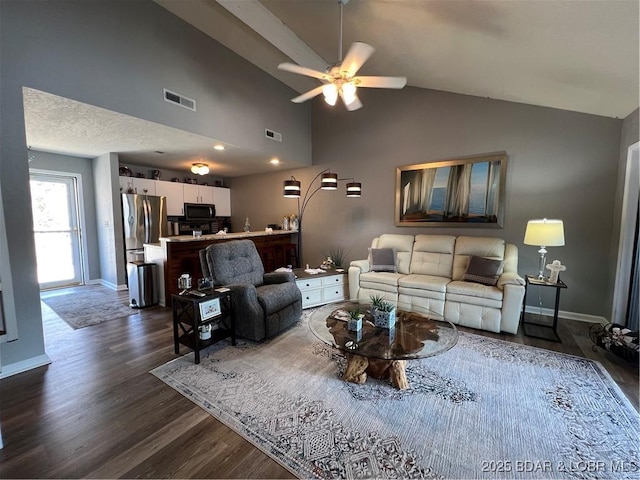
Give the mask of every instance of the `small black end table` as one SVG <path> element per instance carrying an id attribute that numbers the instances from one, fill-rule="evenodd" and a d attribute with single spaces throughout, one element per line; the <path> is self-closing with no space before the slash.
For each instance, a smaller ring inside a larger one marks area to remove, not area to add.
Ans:
<path id="1" fill-rule="evenodd" d="M 236 345 L 235 327 L 231 292 L 229 290 L 222 292 L 210 290 L 202 297 L 187 293 L 183 295 L 172 294 L 173 324 L 175 353 L 179 355 L 179 345 L 183 344 L 194 351 L 194 359 L 196 364 L 200 364 L 200 350 L 223 339 L 230 337 L 232 345 Z M 200 339 L 199 327 L 207 324 L 211 324 L 216 327 L 211 331 L 211 337 L 205 340 Z M 217 311 L 215 299 L 219 301 L 219 314 Z M 204 320 L 201 310 L 205 312 Z M 212 313 L 206 313 L 212 309 Z M 211 318 L 208 314 L 214 314 Z"/>
<path id="2" fill-rule="evenodd" d="M 562 342 L 557 333 L 557 328 L 559 304 L 560 290 L 568 287 L 559 277 L 557 283 L 549 282 L 547 278 L 541 279 L 533 275 L 525 275 L 525 289 L 521 319 L 523 328 L 524 335 L 531 337 L 544 339 L 558 342 Z M 555 303 L 554 310 L 553 322 L 551 326 L 547 324 L 529 321 L 526 320 L 525 312 L 526 310 L 526 298 L 529 285 L 533 285 L 541 287 L 552 287 L 556 289 Z M 530 329 L 531 325 L 535 326 L 535 333 Z"/>

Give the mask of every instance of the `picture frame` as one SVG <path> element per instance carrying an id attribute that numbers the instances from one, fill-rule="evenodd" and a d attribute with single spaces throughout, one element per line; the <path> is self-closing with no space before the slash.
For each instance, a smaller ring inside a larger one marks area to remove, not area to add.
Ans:
<path id="1" fill-rule="evenodd" d="M 205 301 L 199 303 L 199 308 L 201 320 L 207 320 L 215 317 L 221 314 L 220 298 L 216 298 Z"/>
<path id="2" fill-rule="evenodd" d="M 397 167 L 396 172 L 395 201 L 395 225 L 417 227 L 447 227 L 502 228 L 504 220 L 504 206 L 507 162 L 507 153 L 503 151 Z"/>

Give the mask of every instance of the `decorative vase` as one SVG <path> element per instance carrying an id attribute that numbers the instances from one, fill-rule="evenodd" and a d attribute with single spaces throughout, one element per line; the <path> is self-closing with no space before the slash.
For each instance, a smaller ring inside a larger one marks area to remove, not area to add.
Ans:
<path id="1" fill-rule="evenodd" d="M 200 340 L 207 340 L 211 338 L 212 326 L 211 324 L 206 324 L 198 327 Z"/>
<path id="2" fill-rule="evenodd" d="M 374 325 L 380 328 L 384 328 L 388 329 L 394 327 L 395 323 L 396 313 L 396 309 L 394 308 L 390 311 L 382 311 L 376 308 L 372 308 L 372 313 L 374 321 Z"/>

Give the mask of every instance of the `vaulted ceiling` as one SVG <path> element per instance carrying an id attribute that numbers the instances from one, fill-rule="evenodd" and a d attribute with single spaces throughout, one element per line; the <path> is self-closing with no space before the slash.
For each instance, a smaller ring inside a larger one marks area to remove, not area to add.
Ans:
<path id="1" fill-rule="evenodd" d="M 407 76 L 408 85 L 624 119 L 639 106 L 639 0 L 548 0 L 349 0 L 344 7 L 344 52 L 353 41 L 364 41 L 377 49 L 359 73 L 366 75 Z M 338 59 L 339 19 L 339 0 L 156 0 L 154 1 L 300 93 L 320 85 L 317 80 L 277 70 L 280 62 L 291 62 L 321 70 Z M 157 125 L 111 112 L 83 110 L 83 117 L 72 115 L 76 109 L 94 108 L 35 92 L 25 97 L 28 143 L 38 149 L 87 157 L 105 151 L 124 152 L 121 159 L 134 164 L 154 166 L 165 163 L 187 171 L 192 158 L 204 158 L 207 146 L 216 141 L 165 127 L 159 135 Z M 216 170 L 222 176 L 244 175 L 272 169 L 260 152 L 238 151 L 217 161 Z M 158 158 L 157 150 L 169 152 L 163 159 Z M 101 125 L 96 118 L 104 118 L 107 125 Z M 165 144 L 158 144 L 157 138 L 166 138 Z M 59 112 L 56 116 L 37 112 Z M 82 119 L 93 119 L 80 127 Z M 101 136 L 104 141 L 98 145 L 95 140 Z M 105 128 L 114 133 L 107 138 Z"/>

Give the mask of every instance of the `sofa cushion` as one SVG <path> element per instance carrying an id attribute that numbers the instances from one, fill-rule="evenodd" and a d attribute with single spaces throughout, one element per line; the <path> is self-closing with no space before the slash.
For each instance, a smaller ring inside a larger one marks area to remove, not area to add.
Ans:
<path id="1" fill-rule="evenodd" d="M 435 275 L 437 276 L 451 278 L 452 274 L 453 258 L 456 237 L 449 235 L 416 235 L 411 260 L 410 269 L 410 273 L 415 274 Z"/>
<path id="2" fill-rule="evenodd" d="M 461 280 L 467 268 L 469 260 L 472 255 L 498 260 L 504 260 L 505 247 L 505 243 L 503 239 L 490 237 L 479 237 L 459 236 L 456 240 L 454 254 L 452 280 Z"/>
<path id="3" fill-rule="evenodd" d="M 408 274 L 414 242 L 414 235 L 390 234 L 384 234 L 374 240 L 371 246 L 373 248 L 394 248 L 396 251 L 396 265 L 398 273 Z"/>
<path id="4" fill-rule="evenodd" d="M 405 275 L 397 273 L 387 272 L 367 272 L 360 275 L 360 280 L 361 286 L 368 288 L 372 288 L 372 286 L 379 285 L 387 285 L 397 287 L 399 279 Z"/>
<path id="5" fill-rule="evenodd" d="M 391 272 L 395 273 L 397 271 L 396 264 L 396 251 L 392 248 L 369 248 L 369 256 L 370 270 L 376 272 Z"/>
<path id="6" fill-rule="evenodd" d="M 467 297 L 474 297 L 501 302 L 503 297 L 503 291 L 496 287 L 484 285 L 477 283 L 461 281 L 452 281 L 447 286 L 447 297 L 455 295 Z"/>
<path id="7" fill-rule="evenodd" d="M 398 281 L 398 284 L 401 289 L 406 289 L 427 290 L 444 294 L 446 291 L 446 287 L 450 280 L 450 279 L 438 276 L 430 275 L 425 275 L 412 274 L 401 277 Z"/>
<path id="8" fill-rule="evenodd" d="M 496 285 L 500 274 L 503 268 L 503 263 L 501 260 L 497 260 L 471 255 L 467 268 L 461 280 L 479 283 L 486 285 L 494 286 Z"/>

